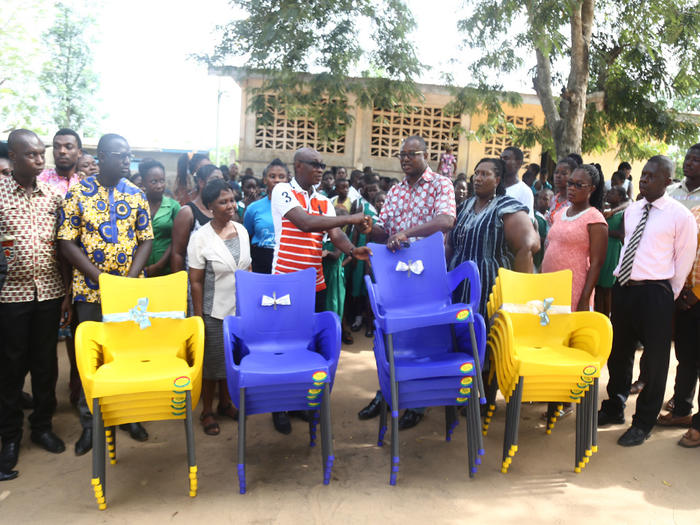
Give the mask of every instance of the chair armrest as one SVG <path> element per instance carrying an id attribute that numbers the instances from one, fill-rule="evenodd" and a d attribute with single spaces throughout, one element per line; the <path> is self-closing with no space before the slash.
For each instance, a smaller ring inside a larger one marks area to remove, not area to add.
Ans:
<path id="1" fill-rule="evenodd" d="M 377 300 L 376 291 L 371 279 L 369 275 L 365 275 L 364 278 L 368 294 L 370 305 L 375 317 L 379 324 L 383 327 L 385 322 L 385 316 L 380 312 L 380 308 Z"/>
<path id="2" fill-rule="evenodd" d="M 102 323 L 93 321 L 86 321 L 79 324 L 75 334 L 75 338 L 76 362 L 81 380 L 86 396 L 88 406 L 92 411 L 92 394 L 94 377 L 96 372 L 104 362 L 103 350 L 104 334 Z"/>
<path id="3" fill-rule="evenodd" d="M 323 356 L 329 363 L 331 370 L 331 378 L 334 377 L 338 362 L 341 346 L 341 326 L 339 317 L 335 312 L 327 311 L 315 313 L 313 318 L 314 322 L 312 349 Z"/>
<path id="4" fill-rule="evenodd" d="M 607 316 L 597 312 L 572 312 L 573 328 L 569 335 L 569 346 L 584 350 L 588 352 L 598 361 L 603 365 L 607 360 L 611 351 L 613 334 L 611 323 Z"/>
<path id="5" fill-rule="evenodd" d="M 463 262 L 447 274 L 450 290 L 454 291 L 458 285 L 464 281 L 464 279 L 469 279 L 470 289 L 470 305 L 473 309 L 478 311 L 481 294 L 481 285 L 478 267 L 473 261 L 468 260 Z"/>
<path id="6" fill-rule="evenodd" d="M 187 340 L 186 347 L 187 361 L 191 368 L 201 369 L 203 361 L 204 347 L 204 327 L 202 319 L 197 316 L 189 317 L 184 320 L 190 334 Z"/>

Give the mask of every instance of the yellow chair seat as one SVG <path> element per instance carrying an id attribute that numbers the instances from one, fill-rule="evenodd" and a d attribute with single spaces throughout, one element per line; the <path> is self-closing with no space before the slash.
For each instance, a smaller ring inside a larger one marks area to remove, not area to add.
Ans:
<path id="1" fill-rule="evenodd" d="M 192 380 L 190 368 L 186 361 L 178 357 L 161 355 L 150 355 L 146 358 L 142 359 L 130 357 L 124 357 L 101 366 L 94 374 L 92 396 L 100 398 L 117 394 L 131 394 L 163 391 L 164 392 L 180 392 L 191 389 Z"/>

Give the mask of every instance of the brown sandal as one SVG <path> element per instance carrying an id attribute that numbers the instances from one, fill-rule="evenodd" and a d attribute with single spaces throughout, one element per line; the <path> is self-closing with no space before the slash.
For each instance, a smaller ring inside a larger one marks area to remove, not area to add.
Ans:
<path id="1" fill-rule="evenodd" d="M 220 405 L 218 406 L 217 411 L 218 415 L 225 417 L 229 417 L 235 421 L 239 420 L 238 419 L 238 411 L 233 404 L 234 403 L 229 402 L 228 406 L 224 408 Z"/>
<path id="2" fill-rule="evenodd" d="M 215 419 L 215 414 L 212 412 L 203 412 L 200 416 L 200 420 L 202 424 L 203 428 L 205 434 L 213 436 L 220 434 L 220 428 L 218 424 Z"/>
<path id="3" fill-rule="evenodd" d="M 687 448 L 693 448 L 700 447 L 700 431 L 692 428 L 686 432 L 682 437 L 678 443 L 681 446 Z M 693 436 L 694 433 L 699 437 L 695 438 Z"/>

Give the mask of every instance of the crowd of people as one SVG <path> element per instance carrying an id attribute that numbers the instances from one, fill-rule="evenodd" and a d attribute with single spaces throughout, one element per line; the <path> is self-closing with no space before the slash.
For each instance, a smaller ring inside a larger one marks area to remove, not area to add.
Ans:
<path id="1" fill-rule="evenodd" d="M 80 136 L 71 129 L 59 129 L 51 143 L 55 168 L 45 169 L 45 146 L 33 131 L 13 130 L 0 159 L 0 328 L 3 335 L 0 345 L 0 481 L 15 478 L 23 429 L 23 409 L 31 407 L 30 440 L 52 453 L 64 452 L 65 443 L 51 430 L 56 403 L 58 327 L 65 337 L 70 366 L 70 401 L 77 407 L 83 431 L 74 448 L 78 456 L 92 449 L 92 421 L 75 365 L 74 329 L 83 321 L 101 321 L 99 278 L 101 273 L 147 278 L 184 270 L 189 273 L 188 310 L 205 321 L 201 424 L 207 436 L 220 434 L 218 419 L 239 417 L 226 387 L 222 319 L 235 313 L 235 271 L 281 274 L 309 268 L 316 269 L 316 311 L 334 310 L 342 321 L 342 342 L 352 345 L 354 332 L 373 337 L 373 320 L 364 285 L 364 275 L 371 275 L 369 242 L 381 244 L 393 252 L 436 232 L 444 233 L 446 263 L 449 270 L 470 259 L 478 264 L 482 288 L 479 311 L 486 316 L 486 301 L 500 267 L 528 273 L 572 270 L 572 311 L 596 310 L 611 317 L 614 337 L 609 363 L 608 397 L 599 411 L 599 426 L 624 423 L 624 407 L 630 395 L 639 394 L 632 424 L 617 442 L 622 446 L 642 445 L 655 424 L 689 428 L 678 444 L 687 447 L 700 447 L 700 413 L 691 417 L 700 361 L 700 253 L 697 249 L 700 220 L 700 143 L 688 149 L 683 166 L 684 180 L 673 184 L 674 165 L 666 156 L 651 156 L 640 173 L 637 201 L 632 200 L 631 168 L 625 163 L 606 181 L 600 168 L 573 154 L 558 161 L 551 171 L 530 163 L 522 173 L 524 153 L 516 147 L 506 147 L 499 157 L 480 159 L 471 177 L 456 173 L 457 161 L 450 148 L 441 155 L 437 173 L 428 164 L 426 142 L 419 136 L 406 137 L 397 156 L 404 179 L 382 176 L 369 169 L 327 168 L 319 152 L 305 147 L 295 152 L 291 167 L 278 159 L 271 160 L 258 180 L 250 167 L 240 176 L 237 165 L 215 166 L 205 154 L 182 155 L 172 189 L 168 187 L 165 167 L 154 159 L 142 159 L 135 174 L 131 172 L 132 154 L 126 138 L 112 133 L 100 137 L 95 158 L 83 152 Z M 672 339 L 678 361 L 674 393 L 661 416 Z M 305 412 L 272 414 L 273 427 L 282 434 L 292 432 L 291 417 L 308 418 Z M 400 416 L 402 430 L 419 424 L 426 409 L 410 409 Z M 381 391 L 357 415 L 362 420 L 379 415 Z M 141 423 L 120 426 L 135 439 L 143 442 L 150 436 Z M 632 383 L 634 351 L 643 347 L 639 381 Z M 454 301 L 467 301 L 468 291 L 463 284 L 455 290 Z M 31 397 L 22 391 L 27 373 L 31 373 Z"/>

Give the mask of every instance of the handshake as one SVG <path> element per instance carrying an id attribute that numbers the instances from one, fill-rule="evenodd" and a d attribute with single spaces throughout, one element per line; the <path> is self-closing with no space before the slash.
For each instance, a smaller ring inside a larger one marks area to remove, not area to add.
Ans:
<path id="1" fill-rule="evenodd" d="M 363 234 L 367 234 L 372 231 L 373 223 L 373 219 L 370 215 L 365 215 L 362 213 L 356 213 L 349 216 L 349 224 L 353 225 L 358 227 L 359 233 Z"/>

